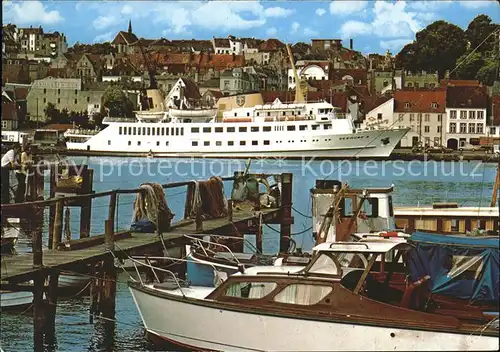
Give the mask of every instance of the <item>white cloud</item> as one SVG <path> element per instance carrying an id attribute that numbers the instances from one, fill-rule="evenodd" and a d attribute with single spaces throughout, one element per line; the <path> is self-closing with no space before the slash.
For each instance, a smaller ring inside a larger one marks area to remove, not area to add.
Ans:
<path id="1" fill-rule="evenodd" d="M 34 25 L 38 24 L 45 25 L 52 25 L 64 21 L 64 19 L 58 11 L 54 10 L 48 10 L 47 6 L 39 1 L 8 2 L 2 1 L 3 19 L 3 23 L 13 23 L 19 25 L 23 25 L 27 24 Z"/>
<path id="2" fill-rule="evenodd" d="M 294 13 L 294 10 L 282 8 L 283 7 L 271 7 L 264 10 L 264 15 L 267 17 L 287 17 Z"/>
<path id="3" fill-rule="evenodd" d="M 322 16 L 327 12 L 326 10 L 322 8 L 318 8 L 318 10 L 317 8 L 315 12 L 318 16 Z"/>
<path id="4" fill-rule="evenodd" d="M 366 9 L 368 5 L 369 1 L 357 1 L 359 0 L 345 1 L 335 0 L 330 3 L 329 8 L 331 15 L 345 16 L 358 13 Z"/>
<path id="5" fill-rule="evenodd" d="M 266 32 L 267 36 L 272 37 L 276 35 L 277 33 L 277 29 L 274 27 L 270 27 L 272 28 L 268 28 Z"/>
<path id="6" fill-rule="evenodd" d="M 477 9 L 487 7 L 492 5 L 496 5 L 497 0 L 473 0 L 469 1 L 459 1 L 460 5 L 463 7 L 470 9 Z"/>
<path id="7" fill-rule="evenodd" d="M 386 50 L 390 50 L 394 52 L 396 51 L 400 51 L 403 46 L 413 41 L 413 39 L 409 38 L 405 38 L 407 39 L 397 39 L 385 41 L 380 41 L 380 46 L 381 48 Z"/>
<path id="8" fill-rule="evenodd" d="M 454 2 L 451 0 L 442 0 L 438 1 L 434 0 L 425 0 L 423 1 L 410 1 L 406 2 L 407 8 L 410 9 L 423 12 L 431 11 L 435 11 L 446 7 L 452 4 Z"/>
<path id="9" fill-rule="evenodd" d="M 97 43 L 110 42 L 112 41 L 115 33 L 111 31 L 96 36 L 93 40 L 94 43 Z"/>
<path id="10" fill-rule="evenodd" d="M 319 35 L 319 32 L 316 30 L 312 29 L 308 27 L 304 28 L 304 33 L 303 31 L 304 36 L 310 37 L 314 37 Z"/>
<path id="11" fill-rule="evenodd" d="M 424 22 L 428 22 L 432 20 L 431 15 L 419 16 L 417 12 L 406 11 L 406 4 L 403 0 L 393 3 L 382 1 L 376 1 L 373 9 L 374 19 L 371 23 L 349 20 L 341 26 L 340 34 L 343 39 L 349 38 L 360 35 L 374 34 L 379 37 L 387 38 L 410 37 L 420 30 L 424 27 Z"/>
<path id="12" fill-rule="evenodd" d="M 99 30 L 104 29 L 113 26 L 119 23 L 121 20 L 114 16 L 114 15 L 111 15 L 107 16 L 100 16 L 93 21 L 93 27 Z"/>
<path id="13" fill-rule="evenodd" d="M 132 15 L 134 12 L 134 10 L 132 6 L 128 4 L 126 4 L 126 6 L 125 4 L 121 10 L 121 13 L 124 15 Z"/>
<path id="14" fill-rule="evenodd" d="M 300 28 L 300 24 L 297 22 L 293 22 L 291 26 L 291 32 L 292 34 L 297 33 L 298 29 Z"/>
<path id="15" fill-rule="evenodd" d="M 370 24 L 359 21 L 353 20 L 351 20 L 346 22 L 341 26 L 340 31 L 340 32 L 342 39 L 345 39 L 355 37 L 359 35 L 363 35 L 370 34 L 372 31 L 372 25 Z"/>

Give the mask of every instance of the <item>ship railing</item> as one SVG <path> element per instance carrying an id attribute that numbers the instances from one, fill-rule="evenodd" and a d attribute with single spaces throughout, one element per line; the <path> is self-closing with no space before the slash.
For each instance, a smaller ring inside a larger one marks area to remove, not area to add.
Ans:
<path id="1" fill-rule="evenodd" d="M 143 257 L 128 257 L 132 262 L 139 279 L 142 286 L 145 286 L 145 284 L 138 268 L 138 265 L 146 267 L 150 269 L 158 283 L 163 283 L 159 278 L 157 271 L 165 273 L 172 277 L 174 282 L 177 286 L 181 293 L 184 298 L 185 296 L 184 292 L 180 283 L 180 279 L 177 277 L 173 271 L 156 266 L 151 265 L 150 260 L 179 260 L 178 258 L 162 257 L 152 257 L 147 256 Z M 145 262 L 140 261 L 139 259 L 145 260 Z"/>
<path id="2" fill-rule="evenodd" d="M 111 117 L 107 116 L 106 118 L 105 116 L 102 122 L 104 123 L 111 122 L 136 122 L 136 120 L 135 118 L 117 117 Z"/>
<path id="3" fill-rule="evenodd" d="M 194 242 L 195 246 L 200 248 L 204 253 L 207 256 L 209 256 L 208 252 L 210 252 L 213 254 L 218 253 L 214 251 L 204 247 L 203 244 L 204 243 L 218 247 L 224 248 L 227 251 L 237 264 L 241 264 L 240 263 L 238 259 L 230 249 L 228 246 L 215 242 L 203 239 L 204 238 L 199 238 L 188 235 L 184 235 L 184 237 L 190 239 Z M 222 236 L 220 237 L 225 237 L 230 238 L 227 236 Z"/>

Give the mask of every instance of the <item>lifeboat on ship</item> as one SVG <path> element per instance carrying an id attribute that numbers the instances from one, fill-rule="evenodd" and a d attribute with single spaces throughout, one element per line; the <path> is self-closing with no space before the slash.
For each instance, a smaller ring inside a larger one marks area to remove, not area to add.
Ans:
<path id="1" fill-rule="evenodd" d="M 136 116 L 137 120 L 142 121 L 157 121 L 165 119 L 167 114 L 163 111 L 152 111 L 145 110 L 141 111 L 135 111 Z"/>
<path id="2" fill-rule="evenodd" d="M 223 117 L 223 122 L 226 123 L 233 123 L 252 122 L 252 118 L 250 117 L 225 117 L 224 119 Z"/>
<path id="3" fill-rule="evenodd" d="M 170 108 L 169 112 L 171 117 L 182 118 L 213 118 L 217 113 L 217 109 L 189 109 L 181 110 L 183 109 Z"/>

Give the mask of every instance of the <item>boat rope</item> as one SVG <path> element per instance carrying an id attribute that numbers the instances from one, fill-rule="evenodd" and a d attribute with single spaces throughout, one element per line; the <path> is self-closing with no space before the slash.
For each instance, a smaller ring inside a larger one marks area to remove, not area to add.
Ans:
<path id="1" fill-rule="evenodd" d="M 157 183 L 142 183 L 139 188 L 144 192 L 138 192 L 134 206 L 132 222 L 136 222 L 142 219 L 146 218 L 156 226 L 158 231 L 166 231 L 169 229 L 172 219 L 175 215 L 169 208 L 166 201 L 165 194 L 161 185 Z"/>
<path id="2" fill-rule="evenodd" d="M 306 218 L 311 219 L 314 217 L 305 214 L 301 212 L 292 206 L 291 208 L 300 215 Z"/>
<path id="3" fill-rule="evenodd" d="M 290 236 L 295 236 L 300 235 L 309 231 L 312 230 L 313 226 L 311 226 L 306 229 L 300 232 L 290 234 Z M 266 223 L 263 224 L 265 225 L 272 230 L 278 233 L 280 233 L 280 231 L 274 228 L 268 224 Z"/>

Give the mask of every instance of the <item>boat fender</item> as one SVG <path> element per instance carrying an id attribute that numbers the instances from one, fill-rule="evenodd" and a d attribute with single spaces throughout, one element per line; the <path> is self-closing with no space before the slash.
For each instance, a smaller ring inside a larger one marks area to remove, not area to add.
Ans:
<path id="1" fill-rule="evenodd" d="M 381 237 L 387 238 L 390 237 L 398 237 L 398 232 L 394 231 L 390 231 L 388 232 L 380 232 L 379 235 Z"/>

